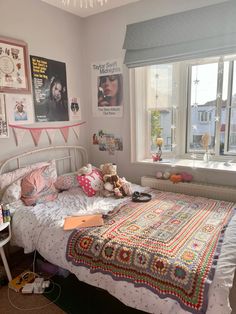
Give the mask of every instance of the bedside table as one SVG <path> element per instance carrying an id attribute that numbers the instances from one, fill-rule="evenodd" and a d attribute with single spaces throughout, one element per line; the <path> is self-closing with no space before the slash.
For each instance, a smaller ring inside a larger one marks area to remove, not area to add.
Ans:
<path id="1" fill-rule="evenodd" d="M 5 244 L 6 244 L 10 241 L 11 237 L 11 231 L 10 222 L 5 222 L 7 223 L 0 224 L 0 232 L 7 228 L 8 228 L 8 235 L 2 239 L 1 238 L 1 232 L 0 235 L 0 252 L 1 256 L 5 269 L 9 282 L 10 280 L 11 282 L 12 278 L 9 267 L 7 261 L 6 257 L 5 256 L 4 248 L 3 248 Z"/>

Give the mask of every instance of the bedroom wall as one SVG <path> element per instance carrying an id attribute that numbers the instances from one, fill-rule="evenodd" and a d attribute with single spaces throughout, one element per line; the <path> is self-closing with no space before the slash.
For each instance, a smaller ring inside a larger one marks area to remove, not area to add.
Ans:
<path id="1" fill-rule="evenodd" d="M 10 37 L 23 40 L 28 43 L 29 54 L 41 56 L 50 59 L 65 62 L 67 70 L 67 78 L 68 96 L 80 96 L 82 111 L 82 120 L 87 122 L 80 129 L 80 138 L 79 143 L 87 148 L 89 152 L 90 161 L 96 165 L 106 162 L 117 162 L 119 175 L 124 176 L 129 180 L 139 183 L 141 175 L 154 175 L 160 166 L 156 165 L 149 165 L 131 164 L 130 159 L 130 118 L 128 72 L 126 66 L 123 67 L 124 81 L 124 94 L 125 98 L 124 113 L 122 118 L 96 118 L 92 116 L 92 95 L 91 72 L 90 67 L 92 62 L 99 62 L 113 59 L 124 58 L 124 52 L 122 48 L 127 24 L 183 11 L 225 1 L 219 0 L 142 0 L 138 2 L 83 19 L 37 0 L 0 0 L 0 36 Z M 92 135 L 102 129 L 123 138 L 124 150 L 112 156 L 107 153 L 98 150 L 98 146 L 92 145 Z M 21 151 L 26 151 L 34 146 L 30 135 L 27 133 L 21 146 L 16 147 L 12 132 L 9 139 L 0 139 L 0 161 Z M 235 185 L 234 173 L 226 173 L 191 169 L 186 169 L 193 173 L 196 180 L 219 183 L 219 175 L 221 179 L 220 183 Z M 48 146 L 48 140 L 44 132 L 40 140 L 39 146 Z M 48 124 L 35 124 L 39 126 L 65 125 L 63 122 L 52 122 Z M 53 144 L 64 144 L 63 140 L 59 132 Z M 70 131 L 69 144 L 77 143 L 74 134 Z"/>
<path id="2" fill-rule="evenodd" d="M 0 0 L 0 36 L 23 40 L 28 44 L 29 54 L 67 63 L 66 64 L 68 96 L 80 96 L 82 105 L 84 97 L 83 78 L 82 74 L 85 70 L 83 68 L 83 56 L 84 52 L 83 35 L 83 19 L 56 8 L 37 0 Z M 25 151 L 34 147 L 32 139 L 28 131 L 25 136 L 22 144 L 17 148 L 11 131 L 9 139 L 0 139 L 0 161 L 21 151 Z M 87 146 L 86 136 L 87 132 L 87 125 L 83 125 L 80 129 L 81 130 L 79 144 Z M 48 123 L 38 123 L 33 126 L 51 126 L 68 125 L 70 122 L 52 122 Z M 63 145 L 65 143 L 58 129 L 53 144 L 58 145 Z M 48 145 L 48 140 L 45 132 L 43 132 L 40 139 L 39 147 Z M 71 128 L 70 130 L 68 143 L 73 144 L 78 144 Z M 86 108 L 82 107 L 82 119 L 86 121 Z"/>
<path id="3" fill-rule="evenodd" d="M 85 20 L 86 32 L 86 66 L 90 70 L 83 74 L 88 84 L 88 89 L 91 89 L 91 73 L 90 69 L 91 63 L 121 58 L 123 61 L 124 55 L 124 51 L 122 48 L 127 24 L 133 23 L 146 20 L 153 18 L 218 3 L 225 1 L 209 0 L 179 0 L 175 1 L 171 0 L 143 0 L 132 4 L 89 17 Z M 88 139 L 92 144 L 92 135 L 102 129 L 110 133 L 123 137 L 124 150 L 121 152 L 116 151 L 114 156 L 109 155 L 108 152 L 103 152 L 99 151 L 98 146 L 90 144 L 90 159 L 94 164 L 99 165 L 105 162 L 115 162 L 118 166 L 118 172 L 120 176 L 124 176 L 129 180 L 139 183 L 141 175 L 154 175 L 159 170 L 165 170 L 157 165 L 145 165 L 135 164 L 130 162 L 130 115 L 129 92 L 129 81 L 127 68 L 124 64 L 123 68 L 124 84 L 124 92 L 125 98 L 124 113 L 122 118 L 98 118 L 92 116 L 92 93 L 87 93 L 87 105 L 89 109 L 89 122 L 90 128 L 88 134 Z M 216 171 L 199 170 L 195 169 L 187 168 L 189 172 L 193 173 L 195 179 L 199 181 L 235 185 L 234 173 L 224 173 Z M 173 169 L 169 167 L 167 169 L 173 171 L 178 171 L 178 169 Z M 219 183 L 219 175 L 221 179 Z"/>

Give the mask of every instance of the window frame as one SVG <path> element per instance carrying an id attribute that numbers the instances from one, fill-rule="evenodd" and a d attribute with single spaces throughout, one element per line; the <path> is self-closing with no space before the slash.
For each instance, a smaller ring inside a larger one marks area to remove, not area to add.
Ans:
<path id="1" fill-rule="evenodd" d="M 193 159 L 193 154 L 189 149 L 188 139 L 187 135 L 191 126 L 189 110 L 191 109 L 191 81 L 190 68 L 194 65 L 206 64 L 216 62 L 218 63 L 218 67 L 223 67 L 225 61 L 235 62 L 234 66 L 236 66 L 236 55 L 233 56 L 215 57 L 194 60 L 182 61 L 178 63 L 173 63 L 178 69 L 175 74 L 175 79 L 177 79 L 178 88 L 175 91 L 176 95 L 176 110 L 172 110 L 175 121 L 176 131 L 175 129 L 176 147 L 169 153 L 163 153 L 163 162 L 164 164 L 166 159 Z M 147 69 L 147 67 L 140 68 L 133 68 L 129 69 L 130 95 L 131 125 L 131 161 L 134 162 L 144 161 L 151 162 L 151 152 L 148 144 L 151 136 L 150 125 L 150 115 L 149 117 L 145 106 L 142 107 L 141 102 L 145 103 L 146 99 L 147 81 L 142 84 L 137 82 L 137 69 Z M 230 67 L 229 71 L 227 100 L 226 109 L 225 143 L 224 148 L 224 155 L 220 155 L 220 138 L 221 118 L 216 122 L 215 131 L 216 135 L 214 152 L 218 152 L 211 156 L 213 160 L 224 161 L 228 160 L 236 155 L 236 153 L 227 151 L 229 143 L 229 136 L 227 136 L 227 132 L 229 132 L 230 110 L 230 106 L 232 94 L 232 79 L 233 71 Z M 223 72 L 218 68 L 216 104 L 216 115 L 221 116 L 221 111 L 223 84 Z M 204 152 L 200 151 L 195 154 L 194 158 L 202 160 Z M 134 87 L 139 88 L 137 94 Z M 142 135 L 140 129 L 145 130 Z M 141 90 L 143 90 L 143 95 L 141 94 Z M 183 120 L 185 122 L 183 128 Z M 174 138 L 171 142 L 175 142 Z M 143 118 L 140 120 L 140 115 Z"/>

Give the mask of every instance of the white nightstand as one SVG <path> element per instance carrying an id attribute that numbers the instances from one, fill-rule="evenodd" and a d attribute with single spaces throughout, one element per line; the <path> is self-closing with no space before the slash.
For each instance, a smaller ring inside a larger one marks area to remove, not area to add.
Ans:
<path id="1" fill-rule="evenodd" d="M 0 252 L 1 256 L 5 269 L 9 282 L 10 280 L 11 282 L 12 278 L 10 271 L 5 254 L 4 249 L 4 245 L 10 241 L 11 237 L 11 231 L 10 222 L 5 222 L 7 223 L 0 224 L 0 231 L 2 231 L 7 228 L 8 228 L 8 236 L 2 240 L 0 240 Z"/>

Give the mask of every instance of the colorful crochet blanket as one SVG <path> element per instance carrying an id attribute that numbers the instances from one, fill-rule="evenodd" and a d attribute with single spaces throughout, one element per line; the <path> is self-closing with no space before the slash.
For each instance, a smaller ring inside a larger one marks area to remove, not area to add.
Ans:
<path id="1" fill-rule="evenodd" d="M 163 298 L 168 296 L 177 300 L 183 308 L 193 313 L 205 313 L 207 306 L 207 297 L 209 285 L 213 278 L 215 266 L 222 242 L 223 233 L 234 212 L 234 204 L 227 202 L 166 192 L 157 192 L 153 200 L 147 203 L 129 203 L 118 209 L 105 218 L 105 226 L 75 230 L 69 238 L 67 249 L 67 260 L 76 265 L 82 265 L 88 267 L 93 272 L 99 271 L 110 275 L 115 279 L 131 281 L 137 286 L 143 286 L 153 291 Z"/>

